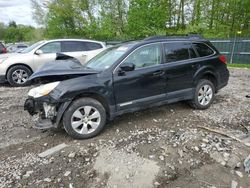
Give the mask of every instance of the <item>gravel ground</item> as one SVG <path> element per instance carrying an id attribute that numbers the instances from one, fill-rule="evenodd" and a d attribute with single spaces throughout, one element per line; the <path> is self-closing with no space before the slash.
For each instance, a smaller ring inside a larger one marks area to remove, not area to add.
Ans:
<path id="1" fill-rule="evenodd" d="M 250 174 L 246 172 L 243 163 L 245 159 L 250 153 L 250 147 L 245 145 L 250 139 L 247 134 L 247 129 L 250 129 L 250 99 L 245 97 L 250 91 L 250 69 L 230 69 L 231 75 L 228 86 L 224 88 L 217 94 L 213 105 L 207 110 L 201 111 L 192 109 L 183 102 L 150 109 L 131 114 L 122 115 L 108 124 L 102 134 L 89 140 L 73 140 L 62 130 L 56 130 L 42 131 L 32 128 L 34 121 L 23 109 L 23 104 L 29 87 L 23 88 L 13 88 L 6 86 L 0 86 L 0 187 L 113 187 L 219 187 L 243 187 L 250 187 Z M 63 143 L 68 146 L 49 156 L 42 158 L 38 154 Z M 232 135 L 244 141 L 244 143 L 217 133 L 206 130 L 202 127 L 219 130 L 226 134 Z"/>

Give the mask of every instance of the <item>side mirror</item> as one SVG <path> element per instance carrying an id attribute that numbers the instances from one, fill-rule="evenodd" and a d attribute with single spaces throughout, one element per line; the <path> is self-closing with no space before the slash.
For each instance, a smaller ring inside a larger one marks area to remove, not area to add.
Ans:
<path id="1" fill-rule="evenodd" d="M 39 49 L 35 51 L 36 56 L 37 55 L 39 55 L 43 54 L 43 51 Z"/>
<path id="2" fill-rule="evenodd" d="M 126 72 L 132 71 L 135 70 L 135 65 L 133 63 L 127 62 L 129 63 L 125 63 L 120 66 L 120 70 Z"/>

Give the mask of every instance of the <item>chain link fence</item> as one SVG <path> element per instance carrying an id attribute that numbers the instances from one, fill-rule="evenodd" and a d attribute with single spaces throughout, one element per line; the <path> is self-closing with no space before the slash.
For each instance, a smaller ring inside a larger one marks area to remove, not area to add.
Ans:
<path id="1" fill-rule="evenodd" d="M 227 58 L 228 63 L 245 64 L 250 64 L 250 39 L 240 39 L 234 38 L 236 39 L 224 40 L 214 39 L 210 39 L 210 40 L 213 44 L 220 52 L 220 53 L 225 55 Z"/>

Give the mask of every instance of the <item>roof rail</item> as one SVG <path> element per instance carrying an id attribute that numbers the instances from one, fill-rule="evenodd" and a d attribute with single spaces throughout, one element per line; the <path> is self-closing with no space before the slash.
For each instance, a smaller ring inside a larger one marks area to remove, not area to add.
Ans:
<path id="1" fill-rule="evenodd" d="M 165 36 L 161 35 L 149 37 L 144 39 L 144 41 L 156 40 L 163 39 L 203 39 L 203 37 L 201 35 L 197 34 L 188 34 L 188 35 L 172 36 Z"/>

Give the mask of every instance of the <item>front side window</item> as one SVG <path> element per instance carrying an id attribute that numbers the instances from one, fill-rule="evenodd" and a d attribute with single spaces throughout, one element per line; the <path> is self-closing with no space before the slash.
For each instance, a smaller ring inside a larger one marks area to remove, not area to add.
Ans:
<path id="1" fill-rule="evenodd" d="M 208 56 L 213 54 L 214 53 L 212 49 L 211 49 L 206 45 L 202 43 L 194 43 L 193 45 L 196 50 L 198 53 L 200 57 Z"/>
<path id="2" fill-rule="evenodd" d="M 53 42 L 46 44 L 39 49 L 42 50 L 43 53 L 56 53 L 61 52 L 61 43 L 59 42 Z"/>
<path id="3" fill-rule="evenodd" d="M 161 63 L 161 44 L 151 44 L 142 47 L 138 49 L 133 52 L 128 57 L 123 63 L 133 63 L 135 66 L 135 68 L 140 68 L 147 67 L 159 64 Z"/>
<path id="4" fill-rule="evenodd" d="M 165 63 L 173 62 L 177 61 L 186 60 L 193 56 L 194 58 L 195 54 L 189 43 L 176 42 L 174 43 L 165 43 L 164 45 L 165 59 Z"/>

